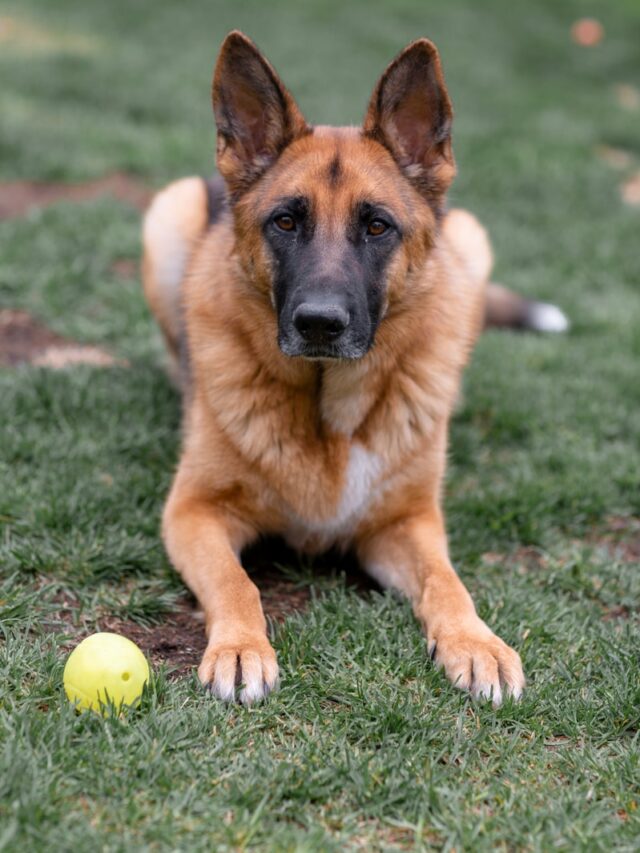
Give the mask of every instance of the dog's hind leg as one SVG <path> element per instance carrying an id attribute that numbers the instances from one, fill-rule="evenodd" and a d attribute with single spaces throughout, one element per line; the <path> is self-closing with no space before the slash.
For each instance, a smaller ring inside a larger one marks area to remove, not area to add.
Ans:
<path id="1" fill-rule="evenodd" d="M 145 215 L 143 225 L 143 253 L 142 276 L 145 295 L 151 309 L 164 335 L 170 359 L 170 373 L 174 379 L 179 380 L 180 371 L 179 367 L 182 330 L 181 304 L 180 300 L 181 284 L 194 249 L 199 239 L 205 232 L 210 221 L 209 204 L 210 193 L 206 182 L 199 177 L 190 177 L 172 183 L 154 197 Z"/>

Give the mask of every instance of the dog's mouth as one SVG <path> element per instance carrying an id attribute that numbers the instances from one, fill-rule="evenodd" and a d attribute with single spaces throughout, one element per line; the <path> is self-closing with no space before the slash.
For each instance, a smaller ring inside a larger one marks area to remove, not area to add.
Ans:
<path id="1" fill-rule="evenodd" d="M 310 343 L 300 339 L 296 340 L 288 337 L 279 337 L 279 347 L 283 354 L 291 358 L 301 358 L 307 360 L 356 360 L 362 358 L 368 351 L 370 347 L 359 345 L 345 341 L 319 343 L 321 342 Z"/>

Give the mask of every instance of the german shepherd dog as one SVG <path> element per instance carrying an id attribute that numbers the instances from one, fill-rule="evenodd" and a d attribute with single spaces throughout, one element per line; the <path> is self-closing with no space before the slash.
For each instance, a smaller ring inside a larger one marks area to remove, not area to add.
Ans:
<path id="1" fill-rule="evenodd" d="M 484 321 L 559 331 L 567 322 L 558 308 L 527 301 L 488 282 L 493 258 L 486 233 L 471 213 L 445 209 L 445 195 L 456 171 L 451 146 L 452 111 L 436 47 L 424 38 L 411 43 L 387 68 L 374 89 L 362 127 L 310 127 L 271 65 L 245 35 L 233 31 L 222 44 L 213 79 L 219 177 L 210 182 L 187 177 L 157 194 L 145 217 L 143 277 L 146 296 L 163 332 L 184 392 L 183 452 L 163 514 L 163 538 L 171 560 L 204 609 L 208 644 L 197 675 L 222 700 L 250 703 L 265 697 L 278 683 L 277 658 L 268 638 L 259 592 L 240 563 L 242 549 L 262 535 L 279 535 L 298 550 L 316 554 L 333 546 L 353 549 L 362 565 L 379 583 L 407 595 L 425 632 L 429 654 L 454 685 L 498 705 L 505 696 L 520 697 L 525 683 L 520 657 L 477 616 L 472 599 L 450 563 L 441 503 L 449 420 L 458 395 L 462 370 Z"/>

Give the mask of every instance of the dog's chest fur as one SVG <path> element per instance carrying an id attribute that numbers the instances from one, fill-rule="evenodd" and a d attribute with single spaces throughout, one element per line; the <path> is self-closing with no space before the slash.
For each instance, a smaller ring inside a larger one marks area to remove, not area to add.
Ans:
<path id="1" fill-rule="evenodd" d="M 352 365 L 347 371 L 333 365 L 322 370 L 313 419 L 320 423 L 327 453 L 323 463 L 315 472 L 312 465 L 297 470 L 285 490 L 281 492 L 284 523 L 283 535 L 293 548 L 311 552 L 323 551 L 334 545 L 346 545 L 352 539 L 356 529 L 380 495 L 387 466 L 385 455 L 371 449 L 357 433 L 371 405 L 372 397 L 364 368 Z M 299 500 L 301 481 L 304 500 Z"/>
<path id="2" fill-rule="evenodd" d="M 353 441 L 349 449 L 348 461 L 343 474 L 338 500 L 333 514 L 323 517 L 302 517 L 290 505 L 286 510 L 287 523 L 283 535 L 293 548 L 313 552 L 325 550 L 335 544 L 347 544 L 370 507 L 380 496 L 384 471 L 384 459 L 366 448 L 358 441 Z"/>
<path id="3" fill-rule="evenodd" d="M 311 380 L 293 386 L 274 379 L 258 381 L 253 374 L 235 374 L 251 362 L 239 359 L 222 372 L 210 373 L 211 404 L 218 424 L 244 461 L 246 495 L 262 528 L 283 536 L 295 549 L 317 553 L 335 545 L 348 546 L 393 491 L 397 477 L 418 477 L 430 435 L 448 405 L 438 390 L 419 383 L 396 363 L 393 383 L 383 380 L 367 361 L 328 365 Z"/>

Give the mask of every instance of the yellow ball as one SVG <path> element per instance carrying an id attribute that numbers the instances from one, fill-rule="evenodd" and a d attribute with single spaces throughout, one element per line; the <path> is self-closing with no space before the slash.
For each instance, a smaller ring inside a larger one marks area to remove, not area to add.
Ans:
<path id="1" fill-rule="evenodd" d="M 110 701 L 117 707 L 134 706 L 139 702 L 144 684 L 149 680 L 150 672 L 146 658 L 136 644 L 124 637 L 113 633 L 104 632 L 93 634 L 81 642 L 70 654 L 64 669 L 63 682 L 67 697 L 81 711 L 88 709 L 103 713 Z"/>

